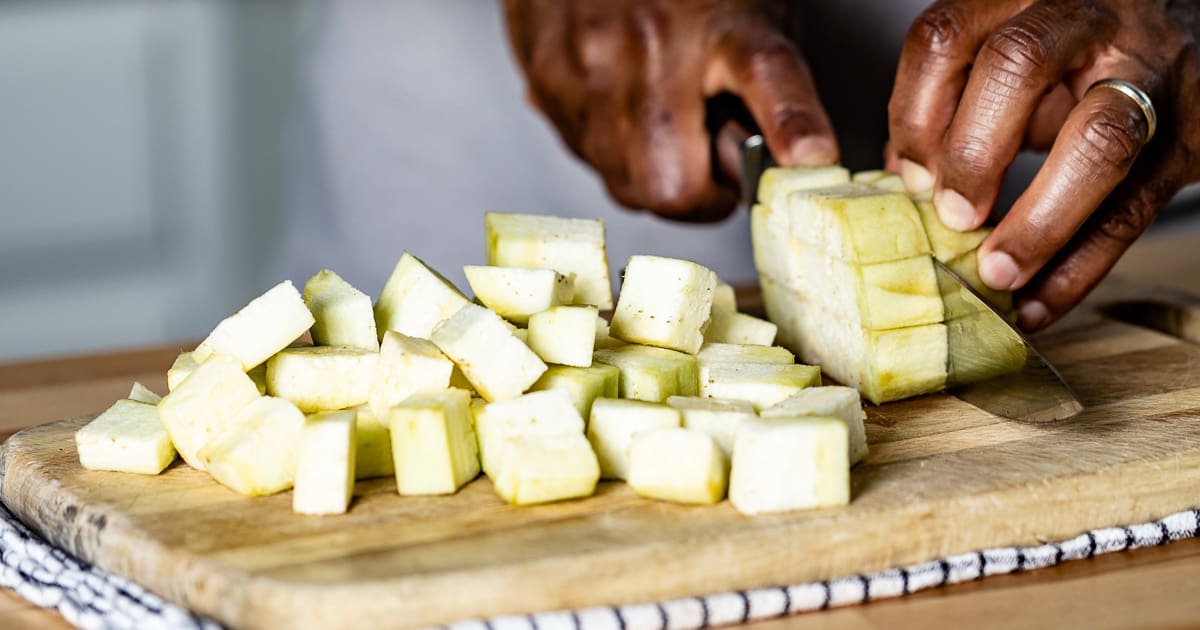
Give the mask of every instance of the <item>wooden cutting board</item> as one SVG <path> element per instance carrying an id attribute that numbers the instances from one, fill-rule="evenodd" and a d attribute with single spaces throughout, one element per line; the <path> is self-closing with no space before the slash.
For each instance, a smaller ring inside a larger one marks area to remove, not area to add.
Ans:
<path id="1" fill-rule="evenodd" d="M 642 500 L 620 484 L 604 483 L 593 498 L 532 508 L 510 508 L 494 495 L 487 479 L 478 479 L 451 498 L 401 498 L 388 478 L 360 483 L 349 515 L 309 518 L 290 513 L 291 493 L 257 499 L 244 499 L 178 462 L 159 477 L 85 471 L 77 463 L 72 435 L 87 419 L 69 420 L 22 431 L 2 446 L 2 498 L 18 516 L 51 541 L 87 561 L 143 584 L 172 600 L 240 628 L 409 627 L 477 616 L 636 602 L 829 578 L 919 562 L 952 553 L 1073 536 L 1087 529 L 1145 521 L 1200 504 L 1200 347 L 1142 327 L 1112 321 L 1086 305 L 1040 341 L 1080 394 L 1088 410 L 1071 423 L 1049 427 L 1004 422 L 950 396 L 936 395 L 867 409 L 871 454 L 853 473 L 853 501 L 849 507 L 754 518 L 740 516 L 727 502 L 715 507 L 686 507 Z M 1129 290 L 1111 282 L 1091 303 L 1150 295 L 1170 302 L 1179 296 Z"/>

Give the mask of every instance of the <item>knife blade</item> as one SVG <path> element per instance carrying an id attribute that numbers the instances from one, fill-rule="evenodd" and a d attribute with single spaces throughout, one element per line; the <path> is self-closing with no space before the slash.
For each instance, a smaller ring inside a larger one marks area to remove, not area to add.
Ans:
<path id="1" fill-rule="evenodd" d="M 948 330 L 947 384 L 949 392 L 962 400 L 997 416 L 1026 423 L 1045 424 L 1065 421 L 1077 415 L 1083 408 L 1076 393 L 1060 372 L 1035 345 L 1033 341 L 1018 328 L 994 305 L 956 273 L 940 261 L 933 259 L 934 266 L 947 310 L 945 319 Z"/>
<path id="2" fill-rule="evenodd" d="M 764 171 L 768 168 L 775 165 L 774 159 L 766 145 L 763 137 L 759 133 L 746 137 L 741 143 L 741 195 L 742 203 L 749 207 L 755 203 L 759 181 Z"/>

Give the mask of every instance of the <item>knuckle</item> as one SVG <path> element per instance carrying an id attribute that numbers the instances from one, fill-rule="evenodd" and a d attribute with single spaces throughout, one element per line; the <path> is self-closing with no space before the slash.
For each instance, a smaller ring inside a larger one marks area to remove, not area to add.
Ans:
<path id="1" fill-rule="evenodd" d="M 1107 238 L 1122 243 L 1131 243 L 1139 237 L 1148 227 L 1153 218 L 1153 214 L 1146 205 L 1135 203 L 1125 203 L 1117 206 L 1103 214 L 1097 226 L 1098 231 Z"/>
<path id="2" fill-rule="evenodd" d="M 773 106 L 770 116 L 775 128 L 791 136 L 800 136 L 808 134 L 823 127 L 822 117 L 805 103 L 799 103 L 791 101 L 781 101 Z"/>
<path id="3" fill-rule="evenodd" d="M 779 76 L 793 68 L 799 54 L 791 42 L 781 37 L 769 37 L 760 40 L 751 45 L 744 51 L 743 62 L 743 70 L 747 76 L 758 80 L 769 81 L 778 78 L 782 80 L 787 78 Z"/>
<path id="4" fill-rule="evenodd" d="M 987 38 L 981 50 L 980 60 L 991 74 L 991 78 L 1013 88 L 1024 89 L 1033 84 L 1047 72 L 1051 54 L 1043 36 L 1023 24 L 1010 24 L 1002 27 Z"/>
<path id="5" fill-rule="evenodd" d="M 925 118 L 912 115 L 907 104 L 898 103 L 894 100 L 889 105 L 889 132 L 896 144 L 897 150 L 902 153 L 909 149 L 914 148 L 911 145 L 930 138 L 940 138 L 941 131 L 935 128 L 932 123 Z"/>
<path id="6" fill-rule="evenodd" d="M 629 44 L 626 31 L 609 15 L 603 14 L 581 18 L 570 41 L 571 51 L 571 59 L 581 73 L 590 80 L 608 79 L 625 55 L 625 49 Z M 564 63 L 562 57 L 555 57 L 549 63 Z"/>
<path id="7" fill-rule="evenodd" d="M 956 172 L 976 175 L 988 172 L 995 165 L 995 160 L 992 143 L 976 134 L 968 134 L 951 140 L 947 148 L 945 163 L 948 172 Z"/>
<path id="8" fill-rule="evenodd" d="M 1142 143 L 1141 133 L 1138 121 L 1128 113 L 1115 111 L 1108 108 L 1100 108 L 1089 113 L 1082 126 L 1077 152 L 1081 159 L 1090 167 L 1108 172 L 1128 170 L 1140 151 Z"/>
<path id="9" fill-rule="evenodd" d="M 1150 227 L 1161 209 L 1178 191 L 1184 182 L 1174 175 L 1150 179 L 1131 189 L 1125 188 L 1116 201 L 1105 206 L 1103 211 L 1095 217 L 1097 231 L 1102 235 L 1125 246 L 1134 241 Z"/>
<path id="10" fill-rule="evenodd" d="M 964 31 L 969 17 L 959 3 L 949 2 L 938 2 L 917 17 L 910 28 L 908 35 L 908 41 L 923 50 L 935 55 L 949 56 L 959 42 Z"/>
<path id="11" fill-rule="evenodd" d="M 614 57 L 614 51 L 619 41 L 609 33 L 597 32 L 578 38 L 573 42 L 574 50 L 574 57 L 580 69 L 586 74 L 591 74 L 604 71 L 611 65 L 611 61 Z"/>
<path id="12" fill-rule="evenodd" d="M 1051 316 L 1051 322 L 1073 307 L 1087 295 L 1097 282 L 1096 271 L 1075 256 L 1056 261 L 1057 266 L 1048 267 L 1043 277 L 1037 285 L 1034 295 L 1047 306 Z"/>

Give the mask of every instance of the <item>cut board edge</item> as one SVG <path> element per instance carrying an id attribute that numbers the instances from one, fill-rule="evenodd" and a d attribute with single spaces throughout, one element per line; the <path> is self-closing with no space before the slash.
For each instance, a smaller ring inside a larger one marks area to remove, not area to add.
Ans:
<path id="1" fill-rule="evenodd" d="M 333 585 L 258 576 L 170 547 L 148 537 L 122 520 L 114 505 L 97 504 L 78 509 L 67 519 L 67 508 L 81 501 L 38 467 L 35 454 L 22 452 L 27 438 L 41 431 L 61 431 L 68 436 L 86 417 L 27 429 L 0 446 L 4 502 L 32 529 L 83 560 L 133 580 L 172 601 L 230 624 L 254 628 L 283 624 L 296 627 L 334 627 L 378 621 L 392 626 L 398 619 L 415 626 L 456 621 L 466 615 L 456 613 L 460 605 L 473 605 L 469 616 L 517 613 L 608 604 L 625 604 L 699 595 L 717 591 L 779 586 L 903 566 L 990 547 L 1029 544 L 1070 537 L 1092 529 L 1144 522 L 1192 507 L 1183 496 L 1200 496 L 1200 452 L 1170 454 L 1119 467 L 1050 481 L 1035 494 L 1019 486 L 964 496 L 963 513 L 983 515 L 1007 493 L 1029 495 L 1021 499 L 1028 508 L 1041 506 L 1057 492 L 1067 491 L 1097 512 L 1084 526 L 1063 527 L 1054 523 L 1055 513 L 1028 509 L 1020 526 L 1006 539 L 974 537 L 943 541 L 941 548 L 874 554 L 878 559 L 865 562 L 863 558 L 888 546 L 880 542 L 820 563 L 781 562 L 780 556 L 804 557 L 802 544 L 798 549 L 786 520 L 740 536 L 729 536 L 703 551 L 719 567 L 738 560 L 737 574 L 718 582 L 685 570 L 679 558 L 689 541 L 664 542 L 583 555 L 564 573 L 561 557 L 476 570 L 411 575 L 396 579 Z M 597 589 L 593 569 L 600 564 L 635 566 L 648 563 L 669 574 L 673 566 L 680 570 L 650 588 L 615 579 Z M 1129 478 L 1132 467 L 1159 472 L 1169 464 L 1172 486 L 1127 495 L 1121 505 L 1114 505 L 1111 488 L 1117 477 Z M 925 508 L 893 512 L 888 524 L 879 523 L 878 538 L 899 527 L 917 527 L 937 516 Z M 483 599 L 453 600 L 438 608 L 428 606 L 439 592 L 480 593 L 497 584 L 512 585 Z M 352 595 L 378 604 L 362 616 L 347 618 L 337 604 Z M 749 538 L 765 552 L 749 559 L 739 548 Z M 149 567 L 148 550 L 158 552 L 157 568 Z M 543 584 L 520 586 L 541 574 Z"/>

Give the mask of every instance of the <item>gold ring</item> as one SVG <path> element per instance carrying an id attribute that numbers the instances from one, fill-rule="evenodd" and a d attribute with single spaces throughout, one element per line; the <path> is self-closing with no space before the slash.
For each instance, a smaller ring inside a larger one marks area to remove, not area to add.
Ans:
<path id="1" fill-rule="evenodd" d="M 1155 109 L 1149 96 L 1141 89 L 1130 82 L 1118 79 L 1103 79 L 1092 84 L 1087 91 L 1100 87 L 1113 89 L 1132 100 L 1142 110 L 1147 127 L 1147 135 L 1144 142 L 1148 143 L 1153 137 L 1157 127 L 1157 118 Z"/>

